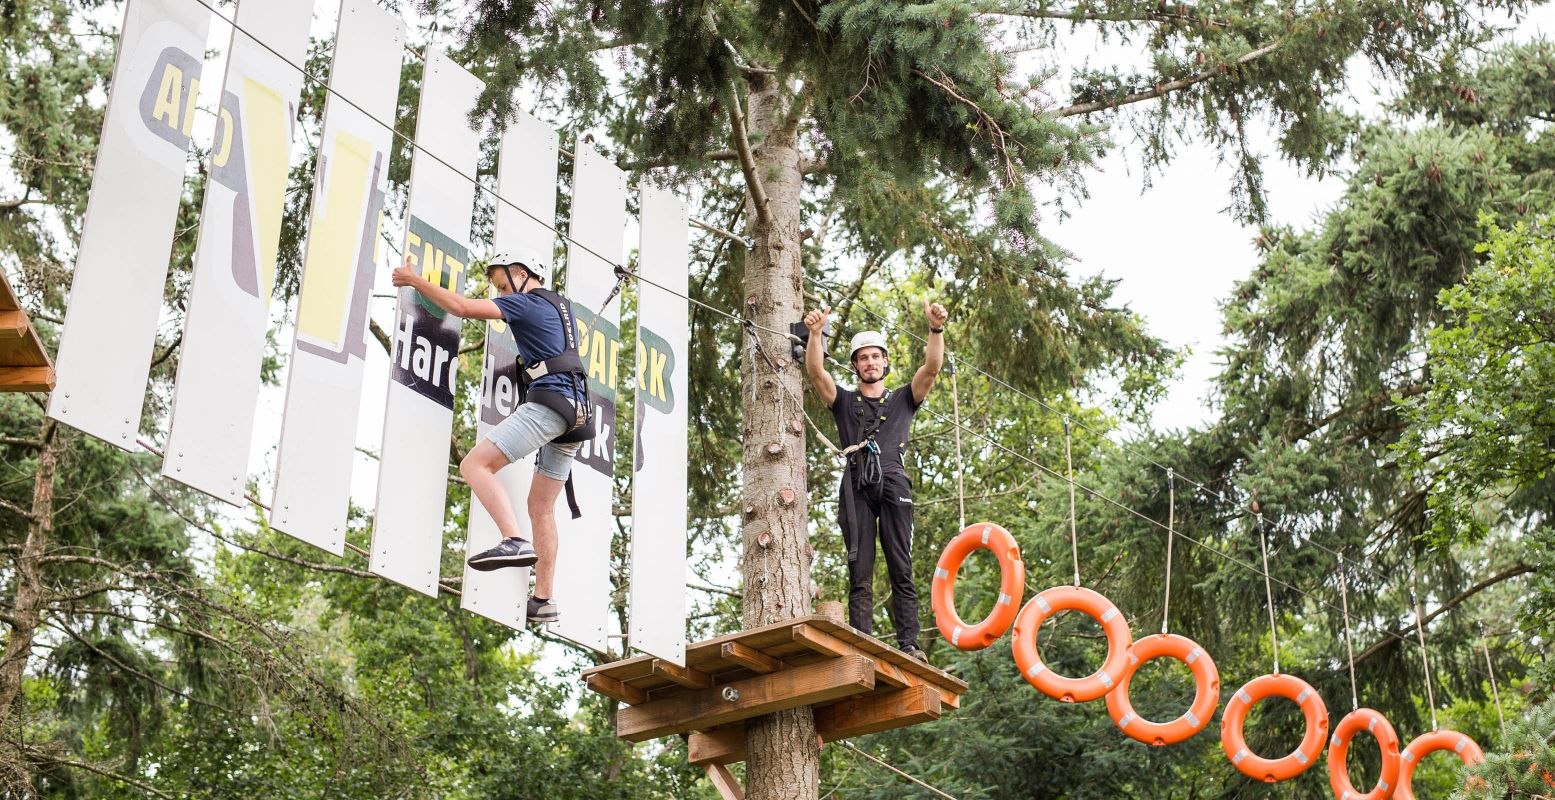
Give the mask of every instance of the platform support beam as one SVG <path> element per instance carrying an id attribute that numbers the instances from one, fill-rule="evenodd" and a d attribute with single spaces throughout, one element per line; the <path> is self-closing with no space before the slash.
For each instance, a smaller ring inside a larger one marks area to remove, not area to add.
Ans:
<path id="1" fill-rule="evenodd" d="M 685 692 L 668 697 L 622 708 L 617 714 L 617 736 L 635 742 L 708 728 L 792 708 L 814 705 L 872 691 L 875 685 L 875 668 L 872 659 L 851 655 L 740 680 L 723 686 Z"/>
<path id="2" fill-rule="evenodd" d="M 831 742 L 934 720 L 940 718 L 942 707 L 939 694 L 933 687 L 921 686 L 881 692 L 816 709 L 815 716 L 818 732 L 823 742 Z M 725 764 L 736 763 L 745 759 L 745 730 L 742 722 L 708 731 L 691 734 L 688 738 L 688 761 L 693 764 Z"/>
<path id="3" fill-rule="evenodd" d="M 721 800 L 744 800 L 745 795 L 740 784 L 727 767 L 721 764 L 708 763 L 703 765 L 708 778 L 718 792 Z"/>

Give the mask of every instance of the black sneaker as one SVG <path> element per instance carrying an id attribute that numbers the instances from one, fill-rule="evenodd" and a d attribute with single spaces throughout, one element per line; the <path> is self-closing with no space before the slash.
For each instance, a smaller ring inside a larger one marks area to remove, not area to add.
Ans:
<path id="1" fill-rule="evenodd" d="M 467 562 L 470 567 L 478 571 L 489 571 L 506 567 L 526 567 L 535 564 L 538 558 L 536 552 L 528 541 L 520 538 L 504 538 L 500 543 L 489 549 L 468 558 Z"/>
<path id="2" fill-rule="evenodd" d="M 534 623 L 551 623 L 559 620 L 559 611 L 555 603 L 550 600 L 542 600 L 538 598 L 530 597 L 527 604 L 527 621 Z"/>
<path id="3" fill-rule="evenodd" d="M 926 664 L 928 663 L 928 658 L 926 653 L 919 647 L 915 644 L 909 644 L 900 649 L 903 653 L 916 659 Z"/>

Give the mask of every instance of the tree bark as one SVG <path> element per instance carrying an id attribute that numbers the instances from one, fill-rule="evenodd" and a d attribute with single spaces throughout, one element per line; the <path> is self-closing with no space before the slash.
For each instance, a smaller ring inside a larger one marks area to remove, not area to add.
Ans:
<path id="1" fill-rule="evenodd" d="M 748 337 L 742 367 L 743 498 L 743 623 L 751 628 L 810 613 L 813 595 L 810 571 L 812 558 L 807 525 L 807 482 L 803 428 L 799 424 L 803 391 L 801 368 L 791 360 L 787 339 L 757 328 L 753 333 L 763 352 L 757 352 Z M 774 77 L 751 76 L 746 128 L 752 140 L 756 179 L 765 191 L 766 213 L 758 213 L 754 192 L 747 192 L 746 215 L 755 244 L 747 256 L 743 281 L 746 318 L 765 328 L 782 331 L 803 316 L 800 222 L 801 156 L 797 145 L 796 96 Z M 803 707 L 754 719 L 747 724 L 747 797 L 751 800 L 813 800 L 818 796 L 819 746 L 811 708 Z"/>
<path id="2" fill-rule="evenodd" d="M 15 592 L 8 636 L 3 654 L 0 658 L 0 729 L 4 729 L 9 722 L 20 691 L 41 612 L 48 599 L 42 583 L 40 564 L 52 527 L 53 486 L 56 462 L 55 421 L 46 419 L 42 429 L 36 466 L 32 513 L 26 539 L 14 565 Z"/>

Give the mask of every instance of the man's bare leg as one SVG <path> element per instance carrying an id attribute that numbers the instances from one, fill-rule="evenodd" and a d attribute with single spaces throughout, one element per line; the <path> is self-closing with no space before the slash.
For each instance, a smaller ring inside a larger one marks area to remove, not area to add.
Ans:
<path id="1" fill-rule="evenodd" d="M 538 560 L 535 566 L 535 597 L 551 599 L 558 546 L 555 507 L 559 494 L 566 482 L 538 473 L 533 476 L 527 506 Z"/>
<path id="2" fill-rule="evenodd" d="M 471 488 L 472 492 L 494 521 L 503 538 L 522 538 L 522 531 L 512 509 L 510 497 L 495 473 L 510 463 L 501 450 L 489 440 L 483 438 L 462 460 L 459 467 L 460 473 Z M 552 541 L 555 537 L 553 520 Z"/>

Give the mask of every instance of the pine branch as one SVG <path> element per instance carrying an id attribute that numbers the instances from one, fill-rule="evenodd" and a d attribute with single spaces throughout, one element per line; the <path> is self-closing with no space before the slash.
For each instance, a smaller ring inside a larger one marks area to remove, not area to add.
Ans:
<path id="1" fill-rule="evenodd" d="M 27 510 L 0 497 L 0 510 L 8 511 L 29 521 L 34 519 L 33 514 Z"/>
<path id="2" fill-rule="evenodd" d="M 1484 590 L 1510 579 L 1536 571 L 1535 567 L 1529 564 L 1519 563 L 1464 590 L 1424 616 L 1422 622 L 1427 625 L 1436 618 L 1450 611 Z M 1382 639 L 1372 644 L 1354 658 L 1354 663 L 1359 663 L 1379 653 L 1395 641 L 1409 641 L 1416 629 L 1416 625 L 1410 625 L 1401 630 L 1385 633 Z"/>
<path id="3" fill-rule="evenodd" d="M 1142 9 L 1137 12 L 1101 12 L 1080 8 L 1055 9 L 1045 7 L 1007 8 L 995 3 L 988 3 L 976 11 L 979 16 L 989 16 L 1079 22 L 1131 22 L 1200 25 L 1213 28 L 1226 28 L 1228 23 L 1180 12 Z"/>
<path id="4" fill-rule="evenodd" d="M 1283 46 L 1285 40 L 1280 40 L 1252 51 L 1229 63 L 1214 66 L 1193 75 L 1157 85 L 1151 89 L 1135 93 L 1113 100 L 1104 100 L 1073 105 L 1055 111 L 1053 115 L 1061 118 L 1117 108 L 1121 106 L 1152 99 L 1196 85 L 1228 72 L 1237 67 L 1243 66 L 1276 51 Z"/>
<path id="5" fill-rule="evenodd" d="M 84 770 L 95 774 L 112 781 L 119 781 L 134 787 L 143 792 L 167 800 L 177 800 L 174 796 L 160 790 L 144 782 L 86 762 L 54 756 L 35 748 L 27 748 L 25 751 L 28 756 L 42 762 Z"/>
<path id="6" fill-rule="evenodd" d="M 1391 389 L 1374 395 L 1358 403 L 1342 407 L 1322 418 L 1303 425 L 1301 429 L 1287 434 L 1287 442 L 1294 443 L 1325 427 L 1335 420 L 1343 416 L 1371 411 L 1392 400 L 1395 394 L 1400 397 L 1411 397 L 1425 392 L 1428 387 L 1424 382 L 1417 382 L 1396 390 Z"/>
<path id="7" fill-rule="evenodd" d="M 752 201 L 757 213 L 758 220 L 765 226 L 771 226 L 771 217 L 767 206 L 768 202 L 766 193 L 757 170 L 738 93 L 731 86 L 728 108 L 733 140 Z"/>
<path id="8" fill-rule="evenodd" d="M 632 171 L 673 167 L 681 166 L 681 158 L 670 156 L 661 158 L 618 163 L 617 167 L 625 171 Z M 717 150 L 704 153 L 695 157 L 702 160 L 711 161 L 737 161 L 739 157 L 737 152 L 733 150 Z"/>
<path id="9" fill-rule="evenodd" d="M 1008 153 L 1006 141 L 1009 137 L 993 117 L 976 102 L 962 94 L 956 88 L 952 79 L 940 69 L 940 79 L 931 77 L 920 69 L 914 68 L 913 73 L 939 88 L 957 101 L 970 107 L 990 134 L 992 145 L 1004 164 L 1006 186 L 1015 186 L 1018 182 L 1018 173 Z"/>
<path id="10" fill-rule="evenodd" d="M 182 698 L 192 703 L 225 713 L 229 716 L 236 715 L 232 709 L 200 699 L 167 684 L 127 664 L 88 641 L 72 628 L 54 620 L 50 620 L 43 623 L 62 632 L 119 669 L 171 694 Z"/>

